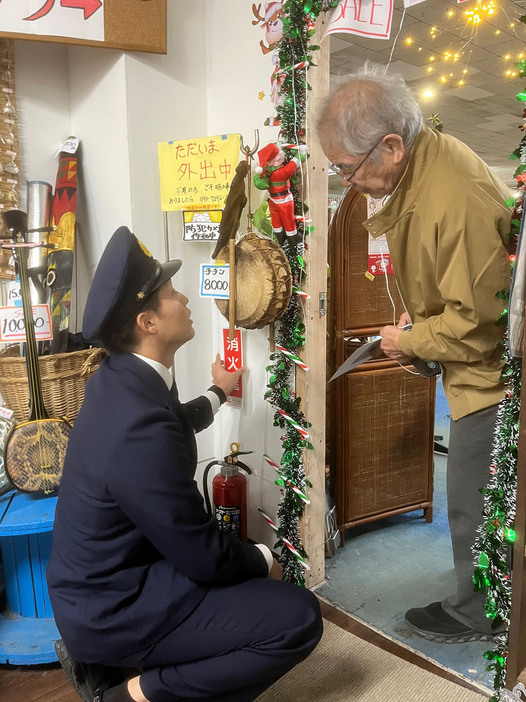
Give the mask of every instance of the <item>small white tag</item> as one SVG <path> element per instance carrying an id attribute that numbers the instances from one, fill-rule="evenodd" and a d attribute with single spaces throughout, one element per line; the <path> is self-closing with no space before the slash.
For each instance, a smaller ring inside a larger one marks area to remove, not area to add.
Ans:
<path id="1" fill-rule="evenodd" d="M 22 306 L 22 300 L 20 283 L 20 279 L 16 277 L 16 280 L 9 282 L 8 286 L 7 295 L 7 300 L 8 306 Z"/>
<path id="2" fill-rule="evenodd" d="M 61 145 L 58 149 L 55 154 L 55 159 L 62 152 L 68 153 L 72 155 L 75 154 L 78 148 L 80 140 L 74 136 L 69 136 Z"/>
<path id="3" fill-rule="evenodd" d="M 0 406 L 0 417 L 2 417 L 9 420 L 12 418 L 13 414 L 13 410 L 3 407 Z"/>

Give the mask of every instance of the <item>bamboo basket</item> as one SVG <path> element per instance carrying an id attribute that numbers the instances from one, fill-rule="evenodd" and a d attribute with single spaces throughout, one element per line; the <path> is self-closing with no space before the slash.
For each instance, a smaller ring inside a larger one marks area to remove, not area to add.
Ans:
<path id="1" fill-rule="evenodd" d="M 43 401 L 48 415 L 53 418 L 65 417 L 71 421 L 75 419 L 83 402 L 86 383 L 96 370 L 108 352 L 101 348 L 92 348 L 84 350 L 38 357 L 40 370 Z M 0 392 L 4 406 L 14 411 L 15 422 L 27 421 L 29 411 L 29 389 L 25 358 L 19 356 L 19 345 L 12 345 L 0 351 Z"/>

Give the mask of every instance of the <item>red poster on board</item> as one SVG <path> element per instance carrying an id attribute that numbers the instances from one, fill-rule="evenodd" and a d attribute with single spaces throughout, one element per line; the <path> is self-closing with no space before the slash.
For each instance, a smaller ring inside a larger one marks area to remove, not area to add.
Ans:
<path id="1" fill-rule="evenodd" d="M 235 331 L 233 340 L 229 338 L 229 329 L 225 328 L 223 331 L 224 355 L 224 366 L 230 373 L 240 369 L 243 365 L 242 350 L 241 330 L 237 329 Z M 238 382 L 236 386 L 228 397 L 227 403 L 235 407 L 241 407 L 243 395 L 242 388 L 242 377 L 239 377 Z"/>

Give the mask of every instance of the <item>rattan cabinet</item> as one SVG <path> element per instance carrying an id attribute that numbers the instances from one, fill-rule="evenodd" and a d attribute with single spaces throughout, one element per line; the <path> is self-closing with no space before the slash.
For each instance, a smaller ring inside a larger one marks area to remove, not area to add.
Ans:
<path id="1" fill-rule="evenodd" d="M 426 521 L 432 520 L 435 379 L 427 379 L 389 360 L 368 361 L 328 385 L 328 449 L 327 458 L 330 474 L 331 491 L 336 501 L 338 527 L 342 533 L 352 526 L 421 508 Z M 330 246 L 329 329 L 328 378 L 359 344 L 377 335 L 381 327 L 398 319 L 403 310 L 393 274 L 389 276 L 389 291 L 384 276 L 373 279 L 367 275 L 368 234 L 362 224 L 367 217 L 366 201 L 363 195 L 349 191 L 331 226 Z"/>
<path id="2" fill-rule="evenodd" d="M 339 528 L 343 530 L 358 524 L 392 515 L 423 508 L 427 522 L 432 520 L 433 475 L 432 471 L 434 383 L 404 370 L 397 364 L 389 362 L 369 362 L 334 382 L 341 385 L 334 391 L 337 410 L 333 415 L 332 463 Z"/>

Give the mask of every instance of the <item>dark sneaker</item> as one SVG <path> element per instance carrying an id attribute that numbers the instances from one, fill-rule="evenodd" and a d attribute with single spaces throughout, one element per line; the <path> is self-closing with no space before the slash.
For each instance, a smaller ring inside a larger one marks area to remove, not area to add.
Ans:
<path id="1" fill-rule="evenodd" d="M 405 615 L 405 619 L 411 631 L 417 635 L 431 641 L 435 641 L 439 643 L 464 643 L 476 641 L 493 641 L 498 634 L 488 634 L 472 629 L 445 612 L 440 602 L 434 602 L 423 608 L 414 608 L 407 611 Z"/>
<path id="2" fill-rule="evenodd" d="M 94 702 L 97 695 L 98 690 L 96 685 L 90 681 L 85 668 L 82 663 L 73 660 L 69 655 L 64 643 L 61 639 L 55 642 L 55 650 L 60 664 L 65 673 L 69 683 L 81 698 L 86 702 Z"/>
<path id="3" fill-rule="evenodd" d="M 97 664 L 88 664 L 76 661 L 70 656 L 62 639 L 55 642 L 55 650 L 61 666 L 65 673 L 69 683 L 81 698 L 86 702 L 101 702 L 104 691 L 124 681 L 127 677 L 125 669 L 115 668 Z"/>

